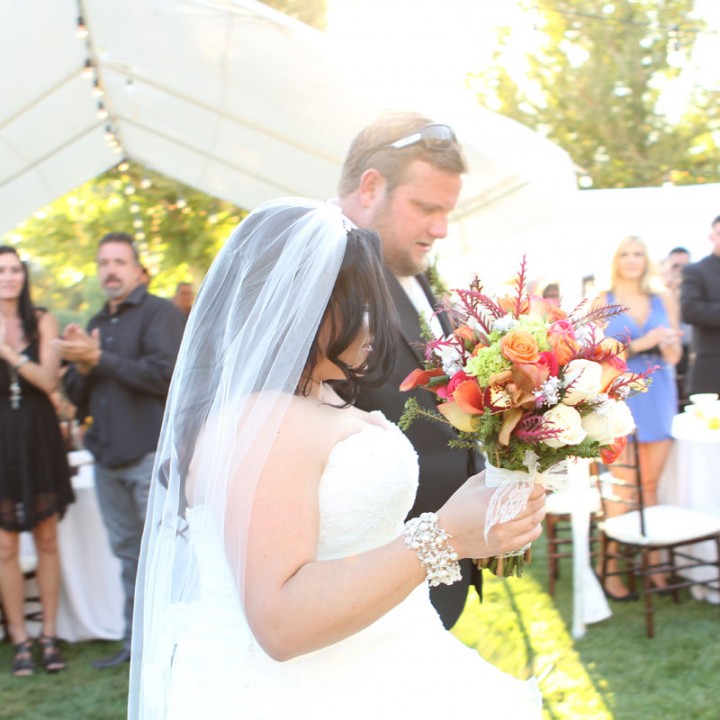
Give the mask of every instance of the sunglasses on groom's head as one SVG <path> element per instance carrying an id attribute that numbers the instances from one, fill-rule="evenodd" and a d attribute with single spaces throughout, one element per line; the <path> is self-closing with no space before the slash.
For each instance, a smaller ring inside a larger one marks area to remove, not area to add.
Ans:
<path id="1" fill-rule="evenodd" d="M 391 143 L 384 144 L 374 148 L 367 153 L 367 159 L 376 153 L 386 149 L 402 149 L 420 144 L 426 149 L 433 151 L 446 149 L 457 143 L 457 139 L 451 127 L 444 124 L 432 123 L 424 126 L 411 134 L 401 138 Z"/>
<path id="2" fill-rule="evenodd" d="M 407 136 L 386 145 L 389 148 L 400 149 L 418 144 L 429 150 L 440 150 L 445 149 L 457 143 L 454 132 L 450 126 L 444 124 L 432 123 L 422 127 L 417 131 Z"/>

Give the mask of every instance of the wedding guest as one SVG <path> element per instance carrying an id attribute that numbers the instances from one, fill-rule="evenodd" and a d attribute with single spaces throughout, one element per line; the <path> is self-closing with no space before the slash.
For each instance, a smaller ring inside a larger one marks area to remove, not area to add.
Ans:
<path id="1" fill-rule="evenodd" d="M 15 652 L 11 670 L 14 676 L 28 676 L 34 673 L 33 641 L 28 634 L 24 614 L 25 583 L 19 560 L 19 534 L 24 531 L 32 532 L 37 556 L 36 574 L 42 611 L 42 630 L 38 639 L 41 662 L 47 672 L 58 672 L 66 667 L 56 636 L 56 622 L 60 584 L 60 569 L 57 540 L 57 524 L 74 498 L 67 459 L 57 416 L 49 395 L 57 387 L 59 380 L 59 358 L 50 345 L 58 333 L 57 321 L 52 315 L 33 306 L 27 268 L 13 247 L 0 245 L 0 596 Z"/>
<path id="2" fill-rule="evenodd" d="M 709 392 L 720 394 L 720 215 L 713 220 L 709 237 L 712 247 L 712 253 L 695 264 L 685 265 L 681 287 L 681 303 L 683 320 L 692 326 L 692 337 L 694 357 L 689 370 L 688 387 L 688 394 Z"/>
<path id="3" fill-rule="evenodd" d="M 55 345 L 63 358 L 72 363 L 63 378 L 68 397 L 78 409 L 80 421 L 92 416 L 92 424 L 84 437 L 85 447 L 93 454 L 97 497 L 113 551 L 121 562 L 125 607 L 125 635 L 121 649 L 113 656 L 92 663 L 99 669 L 114 667 L 130 660 L 131 635 L 137 565 L 145 519 L 149 486 L 168 388 L 183 330 L 182 314 L 169 301 L 150 294 L 142 278 L 142 268 L 132 236 L 122 233 L 110 233 L 100 240 L 97 255 L 98 276 L 107 301 L 101 310 L 91 318 L 86 331 L 74 324 L 69 325 Z"/>
<path id="4" fill-rule="evenodd" d="M 558 303 L 560 298 L 560 291 L 558 283 L 548 283 L 544 288 L 542 292 L 542 298 L 544 299 L 553 301 L 554 303 Z"/>
<path id="5" fill-rule="evenodd" d="M 484 486 L 482 474 L 472 477 L 432 513 L 404 522 L 417 488 L 418 458 L 406 437 L 379 412 L 365 413 L 339 397 L 330 383 L 343 382 L 351 398 L 365 377 L 381 377 L 391 365 L 395 328 L 375 233 L 350 228 L 337 205 L 293 198 L 269 202 L 252 212 L 238 227 L 210 268 L 188 323 L 173 380 L 158 453 L 138 587 L 140 597 L 132 655 L 129 718 L 288 719 L 325 720 L 394 717 L 464 717 L 476 712 L 479 702 L 485 717 L 519 719 L 541 717 L 541 699 L 536 686 L 505 675 L 446 631 L 429 601 L 427 583 L 453 583 L 459 575 L 458 558 L 479 558 L 517 548 L 539 536 L 545 494 L 535 485 L 527 510 L 485 535 L 483 519 L 493 490 Z"/>
<path id="6" fill-rule="evenodd" d="M 400 320 L 400 328 L 396 336 L 397 361 L 394 370 L 386 376 L 381 388 L 363 390 L 357 404 L 365 410 L 380 410 L 393 423 L 398 421 L 410 395 L 424 407 L 434 410 L 434 396 L 426 391 L 400 392 L 402 379 L 424 362 L 424 344 L 420 319 L 421 313 L 436 336 L 453 331 L 446 313 L 438 311 L 438 301 L 427 275 L 430 255 L 436 240 L 444 238 L 448 231 L 449 214 L 456 205 L 467 166 L 460 146 L 451 127 L 414 112 L 387 112 L 362 130 L 351 143 L 341 172 L 338 203 L 346 216 L 357 226 L 375 230 L 380 235 L 386 281 Z M 457 436 L 451 426 L 439 423 L 414 423 L 406 433 L 418 454 L 420 465 L 419 489 L 411 515 L 438 508 L 469 477 L 485 467 L 479 453 L 449 448 L 448 443 Z M 471 561 L 462 562 L 463 581 L 451 586 L 439 586 L 431 589 L 431 598 L 447 629 L 453 626 L 463 610 L 470 585 L 474 585 L 481 595 L 481 575 Z"/>
<path id="7" fill-rule="evenodd" d="M 663 274 L 666 285 L 672 296 L 679 308 L 681 299 L 680 292 L 684 267 L 690 262 L 690 254 L 686 247 L 678 246 L 670 250 L 663 264 Z M 679 327 L 684 332 L 681 338 L 682 348 L 682 356 L 676 367 L 676 380 L 678 391 L 678 411 L 682 410 L 687 400 L 687 377 L 691 353 L 692 341 L 692 325 L 681 320 Z"/>
<path id="8" fill-rule="evenodd" d="M 669 292 L 658 294 L 651 290 L 652 267 L 646 244 L 637 236 L 629 236 L 621 241 L 612 259 L 611 276 L 611 289 L 599 298 L 605 304 L 619 303 L 627 308 L 625 312 L 610 319 L 604 334 L 627 342 L 627 363 L 630 370 L 636 373 L 644 373 L 657 365 L 648 391 L 631 396 L 627 401 L 635 421 L 639 452 L 640 474 L 646 506 L 657 504 L 657 485 L 671 448 L 672 438 L 671 430 L 672 420 L 677 411 L 677 392 L 674 367 L 682 353 L 679 325 L 679 309 Z M 607 578 L 605 589 L 607 596 L 615 600 L 636 599 L 627 590 L 618 575 Z M 668 580 L 660 573 L 656 573 L 652 579 L 657 588 L 665 586 Z M 611 466 L 611 472 L 621 477 L 629 470 Z M 654 564 L 659 562 L 658 554 L 652 553 L 651 560 Z M 612 512 L 619 514 L 623 507 L 618 505 Z M 617 569 L 614 563 L 608 568 L 612 571 Z M 627 458 L 621 458 L 620 462 L 627 462 Z"/>
<path id="9" fill-rule="evenodd" d="M 189 315 L 194 301 L 195 295 L 192 284 L 188 282 L 179 282 L 176 287 L 175 293 L 172 300 L 173 304 L 178 308 L 186 319 Z"/>

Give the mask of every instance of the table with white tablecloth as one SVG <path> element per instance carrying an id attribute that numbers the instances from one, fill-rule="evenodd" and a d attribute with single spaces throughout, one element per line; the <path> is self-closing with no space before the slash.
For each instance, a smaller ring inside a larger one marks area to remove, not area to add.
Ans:
<path id="1" fill-rule="evenodd" d="M 720 517 L 720 429 L 711 429 L 706 421 L 697 417 L 692 409 L 674 417 L 672 431 L 675 440 L 669 457 L 659 482 L 658 495 L 660 502 L 696 509 Z M 714 543 L 710 541 L 693 546 L 693 553 L 702 558 L 714 559 L 717 551 Z M 720 593 L 704 587 L 693 587 L 692 592 L 695 597 L 720 604 Z M 701 579 L 710 579 L 714 574 L 712 568 L 697 568 L 687 572 Z"/>
<path id="2" fill-rule="evenodd" d="M 57 620 L 58 636 L 70 642 L 93 639 L 122 639 L 124 632 L 124 596 L 122 587 L 120 562 L 111 551 L 106 528 L 102 519 L 95 491 L 92 457 L 87 452 L 84 457 L 79 453 L 71 453 L 71 462 L 76 462 L 78 473 L 72 478 L 77 501 L 69 507 L 65 517 L 58 527 L 61 570 L 61 592 Z"/>

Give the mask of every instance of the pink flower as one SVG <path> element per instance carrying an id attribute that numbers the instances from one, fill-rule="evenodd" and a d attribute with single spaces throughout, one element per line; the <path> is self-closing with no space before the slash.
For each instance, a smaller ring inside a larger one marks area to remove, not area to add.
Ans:
<path id="1" fill-rule="evenodd" d="M 569 321 L 563 320 L 558 320 L 550 325 L 547 335 L 553 353 L 559 365 L 564 366 L 573 358 L 580 348 L 579 344 L 575 338 L 575 333 L 573 325 Z"/>
<path id="2" fill-rule="evenodd" d="M 477 381 L 473 377 L 466 374 L 464 370 L 458 370 L 450 379 L 447 385 L 438 388 L 437 395 L 441 398 L 447 400 L 451 399 L 457 387 L 463 382 L 473 380 L 477 385 Z"/>

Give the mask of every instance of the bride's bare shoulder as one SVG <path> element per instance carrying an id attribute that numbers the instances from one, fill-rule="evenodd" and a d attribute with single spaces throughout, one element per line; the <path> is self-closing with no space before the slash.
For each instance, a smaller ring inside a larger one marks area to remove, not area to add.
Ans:
<path id="1" fill-rule="evenodd" d="M 316 452 L 325 458 L 335 444 L 358 430 L 364 421 L 363 413 L 353 408 L 343 407 L 339 404 L 309 397 L 295 396 L 290 402 L 279 429 L 278 441 L 286 447 L 295 447 L 304 452 Z"/>

